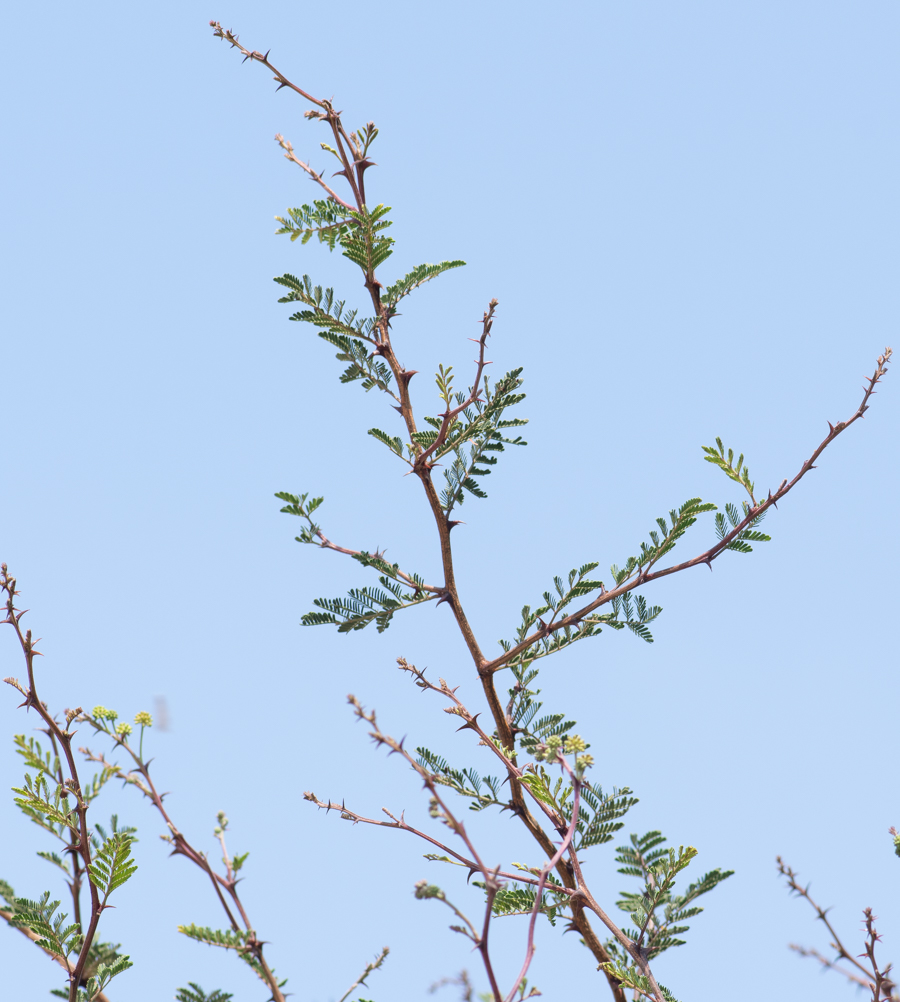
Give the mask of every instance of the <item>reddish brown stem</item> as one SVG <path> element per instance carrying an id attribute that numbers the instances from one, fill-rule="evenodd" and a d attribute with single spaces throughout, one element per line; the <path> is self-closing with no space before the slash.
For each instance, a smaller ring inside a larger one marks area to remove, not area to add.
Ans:
<path id="1" fill-rule="evenodd" d="M 512 988 L 503 1002 L 513 1002 L 515 995 L 526 976 L 534 955 L 535 949 L 534 941 L 536 922 L 542 903 L 542 897 L 549 875 L 558 865 L 563 856 L 570 849 L 577 827 L 580 805 L 581 782 L 573 772 L 566 761 L 560 755 L 559 760 L 564 771 L 568 774 L 573 785 L 573 804 L 571 821 L 559 848 L 552 858 L 541 870 L 535 894 L 535 901 L 530 916 L 525 959 L 521 970 Z"/>
<path id="2" fill-rule="evenodd" d="M 182 855 L 201 869 L 211 881 L 214 891 L 233 930 L 240 933 L 255 930 L 238 895 L 235 876 L 224 877 L 214 870 L 205 854 L 195 849 L 178 829 L 169 815 L 150 775 L 148 765 L 130 746 L 124 736 L 117 737 L 117 743 L 131 756 L 140 779 L 109 762 L 101 755 L 96 755 L 86 748 L 79 749 L 89 760 L 97 762 L 113 770 L 118 777 L 135 786 L 148 798 L 162 817 L 170 833 L 169 839 L 173 846 L 173 855 Z M 247 941 L 247 946 L 263 972 L 263 978 L 271 991 L 274 1002 L 287 1002 L 276 979 L 264 956 L 262 942 L 253 934 Z M 227 892 L 243 923 L 243 930 L 222 892 Z M 104 730 L 89 717 L 84 717 L 99 730 Z"/>
<path id="3" fill-rule="evenodd" d="M 16 594 L 16 579 L 8 575 L 7 565 L 3 564 L 0 568 L 0 587 L 7 594 L 6 606 L 7 616 L 3 622 L 13 627 L 25 658 L 28 680 L 28 688 L 23 706 L 35 709 L 44 722 L 48 733 L 55 737 L 63 751 L 70 779 L 69 783 L 63 786 L 76 801 L 78 850 L 83 862 L 83 870 L 88 873 L 92 861 L 90 849 L 90 832 L 87 820 L 87 805 L 84 799 L 77 769 L 71 747 L 71 734 L 61 729 L 38 696 L 34 671 L 34 656 L 42 656 L 37 650 L 30 630 L 22 631 L 20 621 L 26 610 L 17 611 L 14 604 Z M 88 956 L 99 922 L 102 906 L 97 889 L 89 879 L 91 910 L 87 928 L 83 930 L 84 939 L 74 968 L 70 968 L 69 1002 L 74 1002 L 81 982 Z"/>
<path id="4" fill-rule="evenodd" d="M 701 565 L 710 566 L 751 523 L 790 492 L 809 471 L 815 468 L 815 461 L 827 447 L 844 431 L 864 415 L 875 386 L 884 375 L 892 354 L 892 348 L 886 348 L 872 377 L 867 377 L 870 384 L 857 411 L 846 421 L 833 425 L 829 422 L 830 432 L 804 463 L 791 481 L 785 480 L 774 494 L 770 492 L 765 500 L 748 508 L 743 519 L 714 546 L 687 561 L 654 572 L 640 571 L 631 579 L 611 590 L 602 592 L 598 597 L 577 611 L 550 625 L 538 630 L 498 657 L 483 666 L 483 672 L 496 672 L 548 635 L 568 627 L 576 627 L 592 612 L 637 588 L 664 577 Z"/>

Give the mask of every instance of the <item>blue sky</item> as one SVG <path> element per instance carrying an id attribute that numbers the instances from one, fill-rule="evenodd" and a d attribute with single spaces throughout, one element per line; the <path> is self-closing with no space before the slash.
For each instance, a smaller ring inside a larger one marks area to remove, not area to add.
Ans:
<path id="1" fill-rule="evenodd" d="M 445 607 L 408 611 L 383 636 L 299 627 L 314 598 L 366 583 L 353 564 L 292 542 L 296 529 L 271 495 L 279 489 L 325 495 L 324 531 L 348 547 L 387 547 L 389 556 L 433 579 L 439 570 L 433 528 L 419 492 L 365 430 L 397 424 L 382 400 L 337 383 L 338 365 L 312 331 L 290 323 L 271 276 L 305 272 L 364 307 L 356 270 L 324 249 L 273 236 L 275 215 L 316 195 L 271 139 L 279 131 L 321 168 L 326 161 L 301 103 L 210 35 L 210 16 L 233 28 L 308 91 L 335 99 L 351 126 L 373 119 L 380 128 L 368 196 L 393 206 L 395 253 L 384 272 L 391 279 L 420 262 L 460 257 L 469 263 L 410 298 L 394 335 L 421 411 L 436 400 L 429 375 L 442 362 L 467 375 L 476 325 L 490 297 L 501 301 L 490 352 L 497 371 L 524 365 L 528 448 L 506 456 L 454 535 L 461 592 L 484 648 L 514 631 L 519 608 L 580 562 L 623 563 L 661 514 L 693 495 L 722 504 L 740 497 L 700 453 L 718 435 L 745 454 L 756 483 L 773 487 L 794 474 L 833 422 L 853 414 L 877 354 L 896 337 L 899 8 L 889 2 L 456 4 L 208 5 L 162 2 L 148 15 L 127 5 L 21 5 L 7 15 L 4 219 L 4 452 L 0 542 L 43 643 L 42 695 L 54 708 L 101 703 L 127 716 L 167 699 L 171 729 L 151 736 L 157 778 L 183 831 L 215 856 L 215 811 L 229 812 L 234 850 L 250 850 L 244 896 L 274 965 L 301 999 L 336 1000 L 382 944 L 393 952 L 367 993 L 376 1000 L 421 999 L 432 981 L 478 964 L 435 903 L 412 900 L 413 882 L 428 877 L 474 912 L 478 901 L 399 834 L 347 825 L 301 801 L 306 788 L 377 815 L 382 805 L 428 822 L 416 777 L 372 748 L 344 702 L 352 691 L 394 732 L 485 771 L 485 760 L 393 666 L 399 654 L 449 679 L 475 707 L 479 689 Z M 895 754 L 896 450 L 899 393 L 891 373 L 869 411 L 765 523 L 774 542 L 662 582 L 646 596 L 664 607 L 652 645 L 609 632 L 562 655 L 542 675 L 547 705 L 570 711 L 593 746 L 598 782 L 632 788 L 640 798 L 622 833 L 661 828 L 673 843 L 699 847 L 698 868 L 735 868 L 680 947 L 659 961 L 658 975 L 682 1000 L 849 997 L 851 989 L 788 953 L 788 941 L 827 946 L 808 909 L 787 897 L 774 871 L 779 852 L 810 881 L 848 942 L 861 949 L 861 908 L 874 907 L 889 958 L 898 943 L 898 874 L 886 829 L 900 822 Z M 178 937 L 177 923 L 218 924 L 209 889 L 184 860 L 167 859 L 156 818 L 125 790 L 109 807 L 140 828 L 139 869 L 105 928 L 137 962 L 113 996 L 139 1002 L 168 998 L 189 980 L 233 991 L 238 1002 L 265 996 L 237 962 Z M 532 973 L 547 998 L 603 996 L 606 989 L 576 939 L 543 928 Z M 30 896 L 56 884 L 8 799 L 2 806 L 5 878 Z M 60 981 L 23 938 L 9 933 L 2 943 L 9 992 L 36 998 Z M 471 825 L 490 859 L 542 862 L 506 820 L 479 816 Z M 610 848 L 594 850 L 592 879 L 609 904 L 624 886 Z M 511 978 L 520 961 L 525 932 L 512 924 L 496 933 Z M 6 735 L 33 727 L 9 691 L 0 706 Z M 702 522 L 679 546 L 685 557 L 709 546 L 713 526 Z M 10 742 L 0 762 L 5 788 L 22 778 Z M 23 673 L 9 634 L 0 647 L 5 675 Z"/>

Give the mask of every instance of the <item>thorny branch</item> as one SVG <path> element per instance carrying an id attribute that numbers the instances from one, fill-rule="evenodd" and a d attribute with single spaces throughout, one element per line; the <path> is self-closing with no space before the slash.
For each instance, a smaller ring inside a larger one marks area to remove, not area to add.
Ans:
<path id="1" fill-rule="evenodd" d="M 250 933 L 242 949 L 250 954 L 258 967 L 258 975 L 267 985 L 272 993 L 273 1002 L 286 1002 L 286 998 L 263 953 L 263 942 L 256 935 L 237 890 L 238 878 L 232 869 L 230 861 L 226 861 L 227 875 L 223 876 L 214 870 L 206 855 L 193 847 L 172 821 L 163 803 L 165 795 L 158 792 L 150 775 L 149 764 L 129 744 L 125 735 L 111 734 L 117 744 L 130 755 L 135 765 L 135 770 L 127 770 L 107 760 L 104 755 L 91 752 L 87 747 L 78 749 L 90 761 L 100 764 L 125 784 L 135 786 L 153 805 L 162 817 L 170 833 L 162 837 L 173 846 L 172 855 L 182 855 L 202 870 L 209 878 L 219 901 L 233 930 L 238 933 Z M 99 732 L 110 733 L 89 714 L 81 714 L 78 719 L 91 724 Z M 228 894 L 243 923 L 243 930 L 223 893 Z"/>
<path id="2" fill-rule="evenodd" d="M 322 548 L 330 550 L 358 559 L 362 557 L 375 557 L 379 559 L 384 559 L 384 550 L 378 550 L 373 554 L 363 551 L 350 549 L 336 544 L 326 537 L 320 528 L 304 510 L 303 515 L 309 525 L 308 535 L 317 538 L 320 542 L 311 544 Z M 443 594 L 444 589 L 439 586 L 430 585 L 418 580 L 396 567 L 391 566 L 391 573 L 417 591 L 424 591 L 437 595 Z M 288 511 L 293 514 L 299 513 L 287 506 L 283 511 Z"/>
<path id="3" fill-rule="evenodd" d="M 492 298 L 482 320 L 482 333 L 476 342 L 479 346 L 479 357 L 475 360 L 476 372 L 474 381 L 467 398 L 455 408 L 450 408 L 449 403 L 445 413 L 440 415 L 442 423 L 435 441 L 426 448 L 422 448 L 416 460 L 415 467 L 420 469 L 430 466 L 429 459 L 445 442 L 455 419 L 479 399 L 480 387 L 484 369 L 491 362 L 486 362 L 484 357 L 487 338 L 490 336 L 494 316 L 498 301 Z"/>
<path id="4" fill-rule="evenodd" d="M 481 728 L 475 715 L 470 712 L 442 678 L 439 687 L 425 677 L 425 673 L 398 657 L 398 667 L 413 674 L 419 687 L 437 692 L 454 704 L 445 711 L 458 716 L 465 721 L 460 729 L 472 729 L 478 736 L 481 744 L 487 747 L 506 764 L 510 776 L 516 779 L 546 816 L 555 830 L 564 836 L 564 844 L 569 856 L 568 864 L 563 863 L 562 853 L 551 848 L 551 863 L 547 866 L 543 881 L 545 886 L 550 870 L 555 868 L 563 879 L 563 886 L 554 885 L 554 890 L 569 896 L 573 907 L 573 922 L 579 913 L 575 910 L 578 904 L 593 911 L 633 959 L 640 970 L 655 987 L 646 951 L 629 939 L 601 907 L 587 889 L 571 839 L 578 821 L 578 811 L 574 809 L 571 822 L 539 798 L 529 786 L 520 782 L 526 773 L 510 760 L 494 739 Z M 373 729 L 369 734 L 377 744 L 384 744 L 403 757 L 420 776 L 432 796 L 432 803 L 440 806 L 439 816 L 451 816 L 438 792 L 435 778 L 406 751 L 402 744 L 380 730 L 374 712 L 366 713 L 354 696 L 347 699 L 353 705 L 356 716 L 369 722 Z M 339 810 L 351 820 L 407 830 L 439 846 L 435 839 L 410 827 L 402 816 L 399 820 L 385 810 L 393 823 L 373 821 L 356 814 L 342 805 L 321 802 L 311 794 L 305 794 L 305 798 L 316 802 L 318 806 Z M 471 862 L 443 845 L 458 861 L 485 875 L 490 905 L 493 899 L 485 868 L 464 831 L 458 832 L 474 856 Z M 490 871 L 494 877 L 503 876 L 533 885 L 541 883 L 497 869 Z M 607 974 L 612 987 L 625 999 L 621 987 Z M 665 1002 L 656 986 L 656 1002 Z M 571 768 L 560 758 L 563 768 L 571 774 Z M 486 939 L 488 915 L 486 916 L 484 943 Z M 543 886 L 538 894 L 539 902 Z M 548 843 L 546 834 L 540 829 Z"/>
<path id="5" fill-rule="evenodd" d="M 453 813 L 443 798 L 433 776 L 416 761 L 403 746 L 403 742 L 395 739 L 381 730 L 374 711 L 366 711 L 354 695 L 348 695 L 348 702 L 352 705 L 356 718 L 367 722 L 372 729 L 369 733 L 376 745 L 388 747 L 390 754 L 399 754 L 418 773 L 431 797 L 431 815 L 438 819 L 463 841 L 478 872 L 484 877 L 487 901 L 483 931 L 476 944 L 481 955 L 486 974 L 496 999 L 501 1000 L 501 996 L 489 952 L 488 937 L 493 901 L 501 885 L 498 879 L 499 868 L 488 868 L 482 860 L 463 823 Z M 305 795 L 306 799 L 315 799 L 313 795 Z M 402 826 L 394 819 L 398 828 Z M 429 841 L 436 841 L 422 835 Z"/>
<path id="6" fill-rule="evenodd" d="M 833 425 L 829 422 L 829 432 L 791 481 L 784 480 L 774 494 L 770 491 L 766 500 L 748 506 L 744 518 L 726 535 L 712 547 L 691 559 L 654 572 L 645 569 L 636 573 L 633 578 L 611 590 L 602 592 L 600 596 L 580 609 L 554 623 L 546 625 L 480 668 L 483 673 L 496 672 L 536 643 L 558 630 L 578 626 L 585 617 L 600 607 L 639 587 L 666 576 L 700 565 L 710 566 L 751 523 L 789 493 L 810 470 L 815 469 L 815 462 L 824 450 L 844 431 L 865 414 L 876 385 L 886 373 L 893 350 L 889 346 L 878 358 L 874 375 L 866 378 L 869 383 L 860 406 L 850 418 Z"/>
<path id="7" fill-rule="evenodd" d="M 816 913 L 816 918 L 824 924 L 831 937 L 830 947 L 838 954 L 834 960 L 830 960 L 815 950 L 791 944 L 790 948 L 801 956 L 815 958 L 824 968 L 836 971 L 852 982 L 873 992 L 872 1002 L 881 1002 L 885 999 L 895 1002 L 900 1002 L 900 996 L 895 991 L 896 984 L 888 976 L 892 965 L 880 970 L 877 964 L 874 953 L 876 942 L 880 939 L 874 927 L 874 917 L 870 908 L 864 909 L 864 915 L 866 935 L 865 953 L 861 955 L 868 958 L 870 966 L 866 966 L 847 950 L 828 918 L 829 909 L 823 908 L 810 896 L 809 885 L 804 886 L 799 883 L 797 873 L 778 856 L 776 860 L 779 874 L 786 878 L 788 887 L 791 892 L 806 900 Z M 850 971 L 839 964 L 843 961 L 851 964 L 857 971 Z"/>
<path id="8" fill-rule="evenodd" d="M 74 718 L 67 715 L 66 730 L 62 729 L 39 698 L 36 687 L 33 658 L 42 654 L 36 650 L 31 630 L 22 631 L 21 620 L 27 610 L 17 610 L 14 603 L 17 594 L 15 577 L 9 576 L 6 563 L 0 565 L 0 590 L 5 594 L 6 618 L 1 622 L 12 626 L 25 659 L 28 683 L 27 691 L 15 678 L 4 679 L 26 697 L 21 706 L 35 709 L 64 754 L 70 779 L 59 788 L 67 802 L 69 795 L 75 798 L 77 848 L 82 860 L 83 871 L 87 872 L 92 861 L 90 831 L 87 819 L 87 803 L 84 797 L 71 747 L 72 734 L 69 730 Z M 85 971 L 90 949 L 95 936 L 103 907 L 96 885 L 88 880 L 91 908 L 87 928 L 83 930 L 83 941 L 74 968 L 66 957 L 62 959 L 69 975 L 69 1002 L 74 1002 Z"/>
<path id="9" fill-rule="evenodd" d="M 364 986 L 369 975 L 381 967 L 384 961 L 390 952 L 388 947 L 384 947 L 374 961 L 366 965 L 364 972 L 345 993 L 337 1002 L 345 1002 L 354 991 L 358 988 Z"/>
<path id="10" fill-rule="evenodd" d="M 572 770 L 561 754 L 557 752 L 557 760 L 569 777 L 573 787 L 573 804 L 571 821 L 558 850 L 541 870 L 535 894 L 535 902 L 530 916 L 525 959 L 517 979 L 503 1002 L 513 1002 L 516 993 L 524 982 L 535 952 L 534 937 L 537 917 L 541 909 L 542 897 L 550 874 L 558 865 L 563 856 L 570 850 L 577 827 L 580 806 L 581 780 Z"/>

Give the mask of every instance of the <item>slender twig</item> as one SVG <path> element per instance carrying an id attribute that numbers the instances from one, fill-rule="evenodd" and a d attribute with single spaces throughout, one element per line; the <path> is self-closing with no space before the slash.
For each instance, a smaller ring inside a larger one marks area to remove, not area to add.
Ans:
<path id="1" fill-rule="evenodd" d="M 79 749 L 89 761 L 97 762 L 112 770 L 116 776 L 124 782 L 137 787 L 151 802 L 162 817 L 170 833 L 166 838 L 173 846 L 173 855 L 182 855 L 201 869 L 209 878 L 222 908 L 233 930 L 240 933 L 249 932 L 245 947 L 259 965 L 264 980 L 272 993 L 274 1002 L 287 1002 L 276 978 L 263 954 L 263 943 L 258 938 L 237 891 L 238 879 L 227 862 L 229 874 L 225 878 L 213 869 L 206 855 L 193 847 L 168 814 L 163 802 L 164 795 L 159 794 L 149 772 L 149 763 L 144 761 L 128 743 L 125 735 L 112 735 L 118 745 L 130 755 L 136 766 L 136 771 L 129 772 L 110 762 L 102 754 L 98 755 L 85 748 Z M 222 890 L 227 892 L 243 923 L 243 929 L 225 898 Z M 99 731 L 109 733 L 89 715 L 83 714 L 81 718 L 92 724 Z"/>
<path id="2" fill-rule="evenodd" d="M 490 868 L 483 862 L 462 821 L 456 818 L 444 799 L 433 777 L 403 746 L 402 742 L 383 732 L 378 724 L 375 712 L 365 710 L 354 695 L 348 695 L 348 701 L 353 707 L 357 718 L 366 721 L 371 727 L 370 735 L 377 745 L 386 745 L 392 753 L 401 755 L 419 775 L 432 798 L 432 814 L 437 817 L 465 843 L 477 870 L 484 878 L 488 905 L 482 934 L 478 946 L 486 972 L 497 1002 L 502 998 L 488 949 L 488 933 L 493 899 L 500 886 L 498 882 L 499 868 Z"/>
<path id="3" fill-rule="evenodd" d="M 850 971 L 839 966 L 838 960 L 832 961 L 825 957 L 815 949 L 804 947 L 791 943 L 788 948 L 795 952 L 802 957 L 809 957 L 818 961 L 824 968 L 833 970 L 840 974 L 847 979 L 857 985 L 865 988 L 869 988 L 871 983 L 871 979 L 864 979 Z"/>
<path id="4" fill-rule="evenodd" d="M 370 818 L 355 811 L 342 802 L 326 801 L 320 800 L 311 790 L 303 793 L 303 799 L 312 802 L 320 809 L 338 812 L 342 819 L 358 823 L 394 829 L 407 832 L 428 842 L 454 858 L 456 864 L 466 868 L 473 873 L 479 871 L 479 864 L 453 849 L 427 833 L 409 824 L 405 818 L 405 812 L 401 812 L 399 818 L 385 807 L 381 809 L 392 821 L 386 821 Z M 536 886 L 538 882 L 537 878 L 526 877 L 519 873 L 497 870 L 497 876 Z M 575 893 L 564 888 L 558 888 L 562 892 L 568 894 Z"/>
<path id="5" fill-rule="evenodd" d="M 557 832 L 564 833 L 568 827 L 565 819 L 548 804 L 537 798 L 527 785 L 521 782 L 525 772 L 517 766 L 513 757 L 505 753 L 494 739 L 478 725 L 477 715 L 472 715 L 445 680 L 439 679 L 439 686 L 427 679 L 424 671 L 408 663 L 405 658 L 397 658 L 399 669 L 411 672 L 420 688 L 436 692 L 455 704 L 445 711 L 460 716 L 465 722 L 461 729 L 470 729 L 479 737 L 480 743 L 493 752 L 506 768 L 511 787 L 519 790 L 520 802 L 513 801 L 513 809 L 545 852 L 552 856 L 555 852 L 552 842 L 528 808 L 521 792 L 523 787 Z M 562 889 L 570 896 L 574 924 L 592 953 L 601 965 L 610 963 L 612 958 L 584 915 L 585 896 L 577 893 L 577 885 L 570 866 L 561 860 L 556 865 L 557 872 L 562 881 Z M 611 991 L 616 1002 L 625 1002 L 624 991 L 612 975 L 603 967 Z M 604 912 L 602 919 L 622 942 L 631 942 Z"/>
<path id="6" fill-rule="evenodd" d="M 481 667 L 482 673 L 495 672 L 549 634 L 568 627 L 576 627 L 590 613 L 635 589 L 658 579 L 701 565 L 710 566 L 750 524 L 789 493 L 810 470 L 815 469 L 815 461 L 828 446 L 844 431 L 865 414 L 875 386 L 886 373 L 893 350 L 888 347 L 878 359 L 874 375 L 867 378 L 869 383 L 860 406 L 849 419 L 833 425 L 829 422 L 829 433 L 803 464 L 792 480 L 784 480 L 775 493 L 770 492 L 767 498 L 755 505 L 749 505 L 742 520 L 734 528 L 712 547 L 687 561 L 652 572 L 641 570 L 632 578 L 612 590 L 606 591 L 590 603 L 553 624 L 538 630 L 496 658 Z"/>
<path id="7" fill-rule="evenodd" d="M 827 917 L 828 909 L 823 908 L 813 900 L 809 892 L 809 885 L 805 887 L 798 882 L 797 878 L 798 874 L 778 856 L 776 860 L 779 874 L 786 878 L 788 887 L 791 891 L 806 900 L 816 913 L 817 919 L 823 922 L 832 938 L 831 947 L 837 951 L 839 959 L 843 959 L 853 965 L 868 979 L 866 983 L 872 979 L 873 973 L 856 959 L 846 948 Z"/>
<path id="8" fill-rule="evenodd" d="M 477 945 L 479 941 L 479 935 L 472 921 L 454 904 L 447 897 L 444 891 L 434 885 L 430 885 L 426 879 L 416 882 L 415 889 L 415 895 L 417 899 L 423 900 L 427 899 L 436 900 L 445 904 L 466 926 L 450 926 L 451 930 L 458 932 L 464 935 Z"/>
<path id="9" fill-rule="evenodd" d="M 234 874 L 231 858 L 228 853 L 225 840 L 225 831 L 221 824 L 216 828 L 215 837 L 219 840 L 223 855 L 223 862 L 226 867 L 226 882 L 229 883 L 233 882 Z"/>
<path id="10" fill-rule="evenodd" d="M 446 442 L 447 436 L 456 418 L 477 400 L 479 396 L 484 368 L 489 364 L 484 358 L 487 339 L 490 335 L 494 316 L 498 301 L 493 298 L 483 316 L 482 325 L 482 334 L 476 342 L 479 346 L 479 357 L 475 360 L 476 368 L 476 375 L 467 397 L 456 408 L 451 408 L 448 403 L 446 412 L 441 415 L 442 423 L 434 442 L 418 454 L 415 466 L 421 468 L 427 464 L 430 457 Z"/>
<path id="11" fill-rule="evenodd" d="M 573 801 L 571 822 L 558 850 L 541 870 L 535 894 L 535 900 L 531 913 L 528 931 L 525 960 L 516 981 L 503 1002 L 512 1002 L 519 987 L 524 981 L 533 958 L 535 950 L 534 937 L 537 917 L 541 909 L 543 892 L 550 874 L 557 866 L 562 858 L 571 846 L 578 824 L 580 804 L 581 781 L 575 774 L 560 753 L 557 760 L 568 775 L 573 787 Z"/>
<path id="12" fill-rule="evenodd" d="M 875 917 L 870 907 L 863 910 L 866 935 L 865 954 L 868 958 L 872 968 L 873 982 L 869 986 L 872 991 L 872 1002 L 882 1002 L 883 997 L 893 997 L 894 982 L 888 977 L 892 965 L 888 965 L 883 971 L 879 966 L 875 957 L 875 947 L 881 938 L 874 926 Z"/>
<path id="13" fill-rule="evenodd" d="M 323 188 L 331 200 L 348 210 L 353 212 L 353 206 L 342 199 L 335 192 L 311 166 L 297 157 L 291 143 L 282 134 L 276 133 L 275 139 L 284 151 L 285 158 L 297 165 L 307 173 L 311 179 Z"/>
<path id="14" fill-rule="evenodd" d="M 404 571 L 392 568 L 392 573 L 415 589 L 439 595 L 445 591 L 441 586 L 430 585 L 416 580 Z M 326 537 L 319 528 L 315 527 L 314 535 L 322 541 L 317 546 L 353 557 L 362 556 L 364 551 L 346 548 L 336 544 Z"/>
<path id="15" fill-rule="evenodd" d="M 428 989 L 429 994 L 433 994 L 441 988 L 450 985 L 458 986 L 462 988 L 462 1002 L 472 1002 L 473 996 L 473 988 L 467 970 L 463 969 L 457 977 L 445 977 L 434 983 Z"/>
<path id="16" fill-rule="evenodd" d="M 345 1002 L 349 997 L 357 988 L 365 985 L 366 979 L 376 969 L 380 968 L 390 951 L 388 947 L 383 947 L 375 961 L 367 964 L 363 973 L 345 993 L 338 1002 Z"/>
<path id="17" fill-rule="evenodd" d="M 430 682 L 421 671 L 401 658 L 397 662 L 403 670 L 409 671 L 415 676 L 420 687 L 434 690 L 447 698 L 455 704 L 445 711 L 461 717 L 465 722 L 462 729 L 471 729 L 480 737 L 481 742 L 506 763 L 511 776 L 520 783 L 561 835 L 567 832 L 570 824 L 552 807 L 544 802 L 521 780 L 525 773 L 506 758 L 494 739 L 487 734 L 445 681 L 441 678 L 439 687 Z M 654 983 L 645 952 L 637 947 L 602 909 L 586 888 L 577 857 L 570 843 L 568 847 L 572 869 L 563 865 L 560 857 L 554 865 L 565 883 L 558 890 L 569 895 L 573 908 L 573 920 L 579 913 L 575 910 L 582 900 L 593 910 L 621 944 L 635 960 L 641 971 Z M 392 752 L 401 754 L 422 778 L 426 786 L 445 811 L 445 806 L 439 795 L 433 777 L 403 747 L 402 743 L 381 732 L 377 724 L 374 712 L 366 713 L 353 696 L 348 697 L 358 717 L 367 721 L 373 726 L 372 736 L 376 743 L 388 745 Z M 624 1002 L 624 994 L 616 980 L 603 968 L 617 1001 Z M 484 868 L 464 831 L 460 833 L 472 853 L 477 869 L 487 876 Z M 601 963 L 609 963 L 612 959 L 598 939 L 597 945 L 605 958 Z M 545 840 L 550 842 L 543 829 L 538 829 Z M 502 874 L 521 881 L 522 876 Z M 347 809 L 334 803 L 333 809 Z M 657 1002 L 663 1002 L 663 997 L 659 993 Z M 578 816 L 576 812 L 573 817 L 576 826 Z M 385 822 L 369 822 L 385 826 Z M 426 835 L 422 836 L 430 841 L 435 841 Z M 551 856 L 557 854 L 551 847 Z"/>
<path id="18" fill-rule="evenodd" d="M 606 913 L 587 888 L 579 860 L 576 853 L 570 849 L 570 861 L 574 870 L 580 894 L 584 897 L 588 908 L 596 914 L 620 945 L 631 957 L 641 974 L 647 978 L 651 986 L 655 1002 L 666 1002 L 650 968 L 646 950 L 635 945 Z"/>

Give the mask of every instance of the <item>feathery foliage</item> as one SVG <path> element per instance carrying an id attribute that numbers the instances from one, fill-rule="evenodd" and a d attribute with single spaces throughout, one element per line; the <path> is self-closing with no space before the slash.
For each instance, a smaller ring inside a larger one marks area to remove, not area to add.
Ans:
<path id="1" fill-rule="evenodd" d="M 744 457 L 742 453 L 738 458 L 737 463 L 734 463 L 734 453 L 732 449 L 727 449 L 727 457 L 721 438 L 716 437 L 716 447 L 703 446 L 702 450 L 706 453 L 705 460 L 715 465 L 723 471 L 730 479 L 744 487 L 751 499 L 751 503 L 756 503 L 754 494 L 755 484 L 750 480 L 748 468 L 744 462 Z"/>
<path id="2" fill-rule="evenodd" d="M 633 941 L 646 949 L 648 956 L 652 958 L 673 946 L 683 945 L 685 940 L 678 938 L 690 928 L 685 921 L 701 913 L 703 908 L 694 904 L 697 898 L 709 892 L 735 872 L 717 869 L 709 872 L 686 888 L 683 894 L 674 894 L 675 877 L 697 856 L 697 849 L 680 847 L 677 852 L 672 848 L 662 848 L 666 840 L 659 831 L 652 831 L 640 837 L 632 834 L 630 845 L 618 847 L 616 861 L 620 863 L 619 873 L 636 877 L 644 884 L 639 892 L 622 892 L 616 906 L 630 917 L 636 928 L 624 930 Z M 608 944 L 611 954 L 616 948 L 614 944 Z"/>
<path id="3" fill-rule="evenodd" d="M 391 309 L 391 316 L 396 315 L 396 306 L 403 298 L 423 285 L 445 272 L 465 265 L 465 261 L 459 260 L 442 261 L 438 264 L 422 264 L 417 266 L 405 276 L 385 289 L 384 299 Z"/>
<path id="4" fill-rule="evenodd" d="M 232 993 L 227 993 L 217 989 L 208 994 L 204 992 L 200 985 L 194 982 L 189 982 L 189 988 L 180 988 L 176 993 L 176 1002 L 229 1002 L 233 997 Z"/>
<path id="5" fill-rule="evenodd" d="M 384 632 L 390 625 L 394 614 L 401 610 L 432 601 L 438 596 L 418 590 L 405 590 L 399 581 L 393 580 L 385 574 L 378 577 L 381 589 L 371 586 L 349 590 L 347 597 L 338 597 L 333 599 L 317 598 L 314 603 L 322 612 L 308 612 L 302 616 L 301 623 L 305 626 L 336 624 L 340 633 L 360 630 L 374 622 L 379 633 Z"/>

